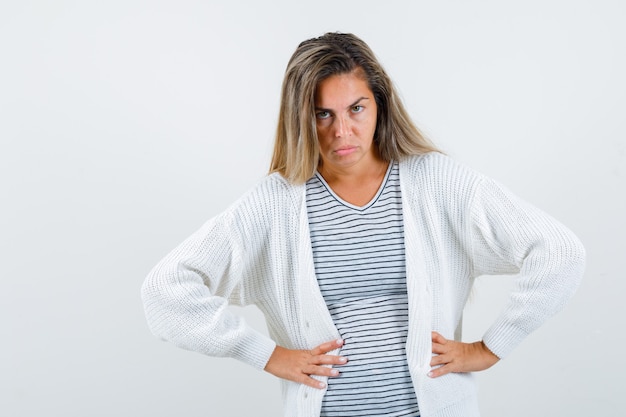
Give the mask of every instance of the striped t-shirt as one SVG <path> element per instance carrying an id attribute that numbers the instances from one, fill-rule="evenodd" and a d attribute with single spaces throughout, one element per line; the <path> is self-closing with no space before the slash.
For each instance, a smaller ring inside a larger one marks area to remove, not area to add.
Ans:
<path id="1" fill-rule="evenodd" d="M 405 349 L 408 326 L 408 308 L 401 198 L 397 163 L 391 163 L 382 184 L 374 198 L 366 206 L 359 207 L 345 202 L 332 191 L 321 175 L 317 174 L 306 183 L 308 215 L 316 276 L 323 296 L 335 324 L 345 342 L 341 355 L 348 357 L 348 364 L 337 367 L 340 376 L 329 378 L 327 391 L 322 402 L 321 417 L 372 416 L 419 416 L 418 405 L 408 367 Z"/>

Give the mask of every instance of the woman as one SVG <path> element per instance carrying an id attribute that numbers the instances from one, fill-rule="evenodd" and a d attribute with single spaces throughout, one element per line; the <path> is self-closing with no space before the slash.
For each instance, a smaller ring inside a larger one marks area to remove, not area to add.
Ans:
<path id="1" fill-rule="evenodd" d="M 146 313 L 152 332 L 183 347 L 210 355 L 233 357 L 281 378 L 285 416 L 479 416 L 472 372 L 486 369 L 508 354 L 522 339 L 562 307 L 578 285 L 584 269 L 584 250 L 576 237 L 556 220 L 513 196 L 498 184 L 439 153 L 414 127 L 390 80 L 368 46 L 354 35 L 331 33 L 301 43 L 289 61 L 284 80 L 279 121 L 270 174 L 226 211 L 208 222 L 157 265 L 145 281 L 142 291 Z M 516 284 L 507 306 L 479 342 L 460 343 L 461 316 L 474 279 L 482 274 L 517 274 Z M 239 305 L 256 304 L 266 317 L 270 338 L 254 330 L 225 308 L 230 303 Z"/>

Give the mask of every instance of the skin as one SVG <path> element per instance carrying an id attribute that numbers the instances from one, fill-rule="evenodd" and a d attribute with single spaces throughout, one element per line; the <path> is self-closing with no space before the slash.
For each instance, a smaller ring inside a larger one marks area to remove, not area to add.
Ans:
<path id="1" fill-rule="evenodd" d="M 362 206 L 368 203 L 377 192 L 384 177 L 388 164 L 380 157 L 373 139 L 376 127 L 377 109 L 373 93 L 358 69 L 352 73 L 331 76 L 319 83 L 315 94 L 316 125 L 321 157 L 319 171 L 336 194 L 353 205 Z M 322 344 L 310 350 L 294 350 L 276 346 L 264 370 L 278 377 L 320 389 L 327 385 L 310 376 L 336 377 L 340 372 L 332 367 L 347 364 L 348 358 L 328 353 L 343 346 L 344 340 L 334 340 Z M 432 332 L 433 359 L 430 364 L 433 368 L 427 375 L 434 378 L 453 372 L 472 372 L 487 369 L 500 360 L 482 342 L 466 343 L 446 339 L 437 332 Z"/>
<path id="2" fill-rule="evenodd" d="M 441 334 L 432 331 L 432 345 L 433 353 L 437 354 L 432 359 L 430 364 L 433 368 L 428 374 L 429 377 L 435 378 L 449 373 L 474 372 L 485 370 L 489 368 L 499 361 L 499 358 L 487 348 L 483 341 L 479 341 L 471 343 L 460 342 L 446 339 Z"/>
<path id="3" fill-rule="evenodd" d="M 359 206 L 366 205 L 377 192 L 384 177 L 388 164 L 379 155 L 377 147 L 373 141 L 377 120 L 377 107 L 374 96 L 365 79 L 360 76 L 359 70 L 351 73 L 332 76 L 320 82 L 315 93 L 316 124 L 320 153 L 320 162 L 318 170 L 336 194 L 349 203 Z"/>
<path id="4" fill-rule="evenodd" d="M 320 345 L 310 350 L 293 350 L 277 346 L 266 365 L 265 370 L 270 373 L 280 378 L 300 383 L 315 388 L 322 389 L 326 387 L 326 384 L 311 377 L 311 375 L 324 376 L 331 377 L 339 375 L 339 371 L 330 367 L 333 365 L 342 365 L 347 363 L 347 358 L 335 355 L 328 355 L 327 353 L 344 345 L 342 340 L 335 340 Z"/>

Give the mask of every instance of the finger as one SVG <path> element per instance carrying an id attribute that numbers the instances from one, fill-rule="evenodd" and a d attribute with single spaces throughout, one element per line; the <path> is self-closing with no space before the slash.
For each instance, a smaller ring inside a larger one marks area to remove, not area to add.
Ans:
<path id="1" fill-rule="evenodd" d="M 312 375 L 330 377 L 335 377 L 339 375 L 339 370 L 330 367 L 320 366 L 316 366 L 312 365 L 303 369 L 303 372 L 308 375 Z"/>
<path id="2" fill-rule="evenodd" d="M 451 363 L 451 358 L 447 355 L 436 355 L 438 356 L 433 356 L 429 365 L 435 367 L 433 366 L 444 365 L 450 363 Z"/>
<path id="3" fill-rule="evenodd" d="M 335 377 L 339 375 L 339 371 L 335 369 L 327 367 L 317 366 L 312 366 L 304 369 L 303 372 L 297 382 L 299 382 L 308 386 L 319 389 L 323 389 L 327 386 L 325 383 L 316 379 L 312 377 L 313 375 L 317 376 L 328 377 Z"/>
<path id="4" fill-rule="evenodd" d="M 343 339 L 339 339 L 324 343 L 316 347 L 311 350 L 311 355 L 315 356 L 323 354 L 343 346 L 344 342 Z"/>
<path id="5" fill-rule="evenodd" d="M 346 357 L 334 355 L 319 355 L 310 357 L 309 363 L 313 365 L 341 365 L 346 364 L 348 360 Z"/>
<path id="6" fill-rule="evenodd" d="M 433 331 L 431 333 L 432 343 L 445 344 L 447 341 L 447 339 L 437 332 Z"/>
<path id="7" fill-rule="evenodd" d="M 297 381 L 295 381 L 313 388 L 321 389 L 325 389 L 326 385 L 323 381 L 319 381 L 307 375 L 303 374 L 301 378 Z"/>
<path id="8" fill-rule="evenodd" d="M 447 364 L 431 370 L 427 375 L 432 378 L 436 378 L 447 374 L 451 372 L 452 372 L 451 365 Z"/>
<path id="9" fill-rule="evenodd" d="M 432 346 L 432 352 L 437 354 L 441 354 L 446 353 L 449 351 L 449 347 L 448 346 L 436 343 L 433 343 Z"/>

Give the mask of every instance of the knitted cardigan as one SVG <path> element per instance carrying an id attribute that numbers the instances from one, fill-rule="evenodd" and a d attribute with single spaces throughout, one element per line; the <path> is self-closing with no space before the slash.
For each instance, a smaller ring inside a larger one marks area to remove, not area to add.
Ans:
<path id="1" fill-rule="evenodd" d="M 486 274 L 515 274 L 515 284 L 506 306 L 484 335 L 483 341 L 497 357 L 504 358 L 531 332 L 564 306 L 576 289 L 583 274 L 585 253 L 581 243 L 568 229 L 538 209 L 518 199 L 496 182 L 438 152 L 401 159 L 400 167 L 409 305 L 409 328 L 406 348 L 409 367 L 423 417 L 479 416 L 474 377 L 469 373 L 453 373 L 437 378 L 429 378 L 431 354 L 431 330 L 459 341 L 462 314 L 475 277 Z M 268 176 L 224 212 L 209 221 L 162 260 L 147 277 L 141 290 L 148 323 L 154 334 L 183 348 L 209 355 L 236 358 L 258 369 L 263 369 L 277 344 L 290 349 L 308 349 L 339 337 L 316 282 L 309 234 L 304 185 L 293 185 L 277 173 Z M 281 379 L 285 417 L 318 417 L 324 391 Z M 265 316 L 270 337 L 251 328 L 228 308 L 229 303 L 235 305 L 256 304 Z"/>

